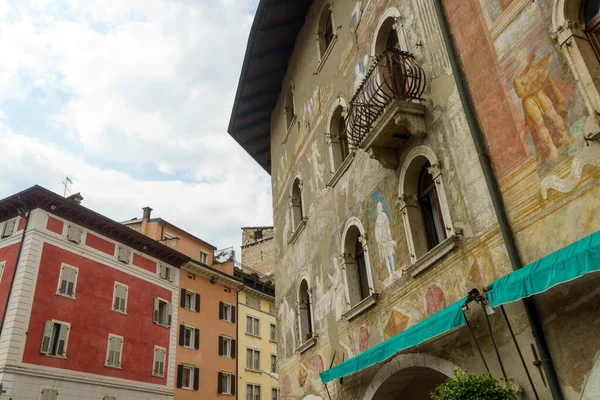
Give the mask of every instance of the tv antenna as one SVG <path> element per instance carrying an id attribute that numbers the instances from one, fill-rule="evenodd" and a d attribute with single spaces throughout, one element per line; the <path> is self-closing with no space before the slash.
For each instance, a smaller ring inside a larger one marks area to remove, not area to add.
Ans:
<path id="1" fill-rule="evenodd" d="M 73 184 L 73 182 L 67 175 L 64 180 L 60 183 L 64 186 L 63 197 L 66 197 L 67 192 L 71 193 L 68 187 L 69 184 Z"/>

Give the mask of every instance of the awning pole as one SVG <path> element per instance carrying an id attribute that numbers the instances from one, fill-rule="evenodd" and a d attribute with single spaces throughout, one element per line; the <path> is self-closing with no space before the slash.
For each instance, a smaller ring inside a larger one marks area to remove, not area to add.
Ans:
<path id="1" fill-rule="evenodd" d="M 463 307 L 463 312 L 468 329 L 472 338 L 475 343 L 477 349 L 484 365 L 489 375 L 490 374 L 491 376 L 491 373 L 487 363 L 485 359 L 479 344 L 476 338 L 472 329 L 469 321 L 466 314 L 466 310 L 468 309 L 468 305 L 466 303 Z"/>
<path id="2" fill-rule="evenodd" d="M 476 301 L 480 302 L 481 306 L 484 313 L 488 328 L 488 330 L 492 339 L 494 347 L 495 352 L 501 369 L 504 379 L 507 384 L 508 380 L 508 379 L 501 359 L 496 341 L 487 312 L 484 302 L 485 301 L 482 297 Z"/>
<path id="3" fill-rule="evenodd" d="M 532 389 L 536 399 L 539 400 L 539 396 L 536 389 L 525 361 L 515 336 L 513 330 L 506 313 L 503 305 L 499 305 L 501 310 L 508 328 L 516 348 L 521 361 L 526 373 L 527 377 Z"/>

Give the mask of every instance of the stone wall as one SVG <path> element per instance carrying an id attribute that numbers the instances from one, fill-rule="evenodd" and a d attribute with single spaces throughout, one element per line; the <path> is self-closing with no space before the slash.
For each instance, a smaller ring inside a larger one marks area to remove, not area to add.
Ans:
<path id="1" fill-rule="evenodd" d="M 262 273 L 267 274 L 272 273 L 274 268 L 274 236 L 272 227 L 252 227 L 250 228 L 242 228 L 242 233 L 241 260 L 242 264 Z M 255 234 L 256 230 L 262 232 L 262 238 L 257 239 Z"/>

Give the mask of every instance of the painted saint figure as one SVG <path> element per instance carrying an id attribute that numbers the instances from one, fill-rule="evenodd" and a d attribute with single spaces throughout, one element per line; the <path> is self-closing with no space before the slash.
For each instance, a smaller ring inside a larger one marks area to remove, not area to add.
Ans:
<path id="1" fill-rule="evenodd" d="M 393 239 L 389 219 L 387 215 L 383 210 L 383 206 L 380 200 L 377 204 L 377 214 L 375 224 L 375 237 L 378 247 L 380 259 L 387 267 L 390 277 L 395 272 L 395 246 L 398 244 Z"/>
<path id="2" fill-rule="evenodd" d="M 564 96 L 548 73 L 549 67 L 552 60 L 551 53 L 536 59 L 536 54 L 532 53 L 526 56 L 522 55 L 519 59 L 525 59 L 525 65 L 522 70 L 514 79 L 514 88 L 518 97 L 522 99 L 522 106 L 527 124 L 532 128 L 531 134 L 537 155 L 538 162 L 544 162 L 547 158 L 554 160 L 559 156 L 557 149 L 561 144 L 572 142 L 566 123 L 567 109 Z"/>

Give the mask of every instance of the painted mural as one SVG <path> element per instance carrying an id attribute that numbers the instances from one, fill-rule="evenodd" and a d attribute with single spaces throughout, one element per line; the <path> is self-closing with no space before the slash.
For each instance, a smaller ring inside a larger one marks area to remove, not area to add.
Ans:
<path id="1" fill-rule="evenodd" d="M 324 280 L 320 275 L 316 277 L 317 303 L 314 311 L 316 321 L 323 321 L 330 313 L 334 313 L 336 322 L 340 320 L 342 315 L 345 310 L 346 301 L 341 269 L 338 257 L 334 257 L 332 263 L 330 270 L 324 271 L 325 276 Z"/>
<path id="2" fill-rule="evenodd" d="M 289 304 L 287 298 L 284 298 L 279 307 L 278 316 L 281 329 L 280 331 L 283 343 L 283 348 L 285 353 L 287 357 L 291 356 L 296 348 L 295 321 L 294 317 L 295 313 L 293 309 Z"/>
<path id="3" fill-rule="evenodd" d="M 389 214 L 389 208 L 381 192 L 377 190 L 371 197 L 371 203 L 370 218 L 374 223 L 374 233 L 378 251 L 380 262 L 386 266 L 389 276 L 393 275 L 396 269 L 396 249 L 397 244 L 391 231 L 391 226 Z"/>

